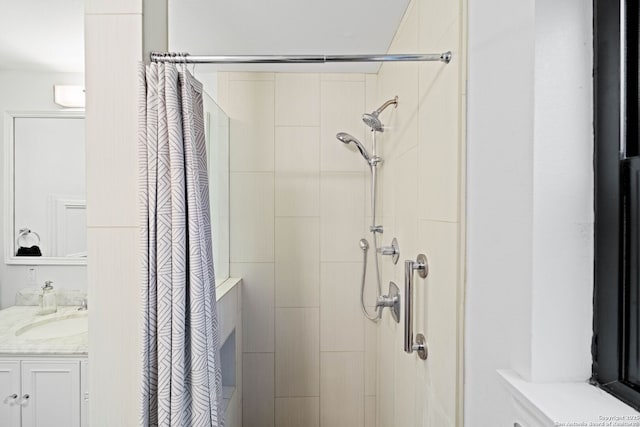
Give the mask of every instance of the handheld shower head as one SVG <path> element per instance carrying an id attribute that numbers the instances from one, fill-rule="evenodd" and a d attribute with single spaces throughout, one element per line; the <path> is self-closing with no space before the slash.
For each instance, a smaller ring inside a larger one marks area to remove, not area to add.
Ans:
<path id="1" fill-rule="evenodd" d="M 361 249 L 362 250 L 366 252 L 369 248 L 369 244 L 367 240 L 363 238 L 359 241 L 359 245 Z"/>
<path id="2" fill-rule="evenodd" d="M 382 132 L 384 131 L 384 127 L 379 118 L 379 114 L 387 108 L 388 106 L 393 105 L 397 108 L 398 100 L 398 96 L 396 96 L 392 99 L 387 101 L 380 107 L 371 113 L 367 113 L 363 114 L 362 119 L 365 124 L 370 127 L 373 131 Z"/>
<path id="3" fill-rule="evenodd" d="M 367 162 L 370 162 L 371 158 L 369 154 L 365 148 L 360 141 L 359 141 L 354 137 L 347 133 L 341 132 L 335 135 L 337 139 L 345 144 L 353 143 L 357 148 L 362 156 L 364 157 Z"/>

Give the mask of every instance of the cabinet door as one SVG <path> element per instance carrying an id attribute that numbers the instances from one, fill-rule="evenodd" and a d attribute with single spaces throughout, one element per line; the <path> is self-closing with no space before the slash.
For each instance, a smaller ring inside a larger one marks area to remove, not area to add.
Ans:
<path id="1" fill-rule="evenodd" d="M 80 407 L 81 398 L 80 393 L 80 368 L 79 361 L 23 361 L 21 366 L 22 380 L 22 427 L 80 427 L 81 412 Z"/>
<path id="2" fill-rule="evenodd" d="M 19 427 L 21 412 L 19 403 L 20 401 L 20 363 L 17 361 L 0 361 L 0 425 L 10 427 Z M 14 399 L 12 396 L 18 396 Z"/>

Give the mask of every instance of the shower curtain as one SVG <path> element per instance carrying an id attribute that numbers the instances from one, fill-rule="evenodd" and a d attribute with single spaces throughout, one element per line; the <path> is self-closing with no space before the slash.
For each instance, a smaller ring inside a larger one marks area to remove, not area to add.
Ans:
<path id="1" fill-rule="evenodd" d="M 209 198 L 201 84 L 182 65 L 154 64 L 140 66 L 139 123 L 138 143 L 140 171 L 140 189 L 143 314 L 142 383 L 142 407 L 140 422 L 141 426 L 223 426 L 222 395 L 215 289 L 211 238 Z"/>

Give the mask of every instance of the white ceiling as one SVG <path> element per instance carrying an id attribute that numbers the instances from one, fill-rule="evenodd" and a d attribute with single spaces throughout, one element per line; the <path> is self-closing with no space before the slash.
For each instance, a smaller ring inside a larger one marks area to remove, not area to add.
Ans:
<path id="1" fill-rule="evenodd" d="M 68 72 L 82 72 L 84 68 L 84 0 L 0 0 L 0 69 L 53 71 Z"/>
<path id="2" fill-rule="evenodd" d="M 263 54 L 378 54 L 386 52 L 410 0 L 168 0 L 169 8 L 169 50 L 197 54 Z M 0 0 L 0 69 L 57 71 L 62 72 L 82 72 L 84 59 L 83 18 L 84 0 Z M 285 71 L 329 71 L 376 72 L 380 64 L 347 64 L 232 66 L 198 66 L 198 71 L 229 69 Z"/>
<path id="3" fill-rule="evenodd" d="M 386 53 L 410 0 L 193 0 L 169 0 L 169 47 L 170 51 L 204 55 L 299 54 L 375 54 Z M 270 65 L 197 66 L 199 71 L 219 69 L 286 71 L 324 71 L 377 72 L 379 64 L 362 64 Z"/>

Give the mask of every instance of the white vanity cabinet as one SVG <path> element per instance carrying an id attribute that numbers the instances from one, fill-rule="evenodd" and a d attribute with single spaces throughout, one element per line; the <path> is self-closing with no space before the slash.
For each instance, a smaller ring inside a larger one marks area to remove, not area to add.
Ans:
<path id="1" fill-rule="evenodd" d="M 86 412 L 86 391 L 82 385 L 87 383 L 82 378 L 81 371 L 86 372 L 85 367 L 86 360 L 78 359 L 8 359 L 0 358 L 0 389 L 2 401 L 0 403 L 0 425 L 8 427 L 87 427 L 82 417 Z"/>

